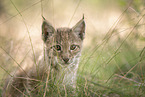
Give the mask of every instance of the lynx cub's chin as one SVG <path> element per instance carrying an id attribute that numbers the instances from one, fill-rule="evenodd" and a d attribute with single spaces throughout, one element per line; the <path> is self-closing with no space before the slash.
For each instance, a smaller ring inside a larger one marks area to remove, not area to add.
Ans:
<path id="1" fill-rule="evenodd" d="M 74 27 L 70 28 L 59 28 L 55 29 L 49 22 L 44 19 L 43 23 L 42 24 L 42 38 L 44 42 L 45 46 L 45 48 L 44 55 L 39 58 L 38 62 L 34 66 L 30 68 L 25 70 L 25 72 L 21 71 L 18 71 L 13 78 L 9 78 L 6 83 L 3 94 L 3 97 L 18 97 L 26 95 L 34 95 L 39 94 L 40 90 L 43 88 L 40 83 L 44 82 L 45 83 L 47 79 L 48 81 L 48 90 L 50 87 L 51 83 L 60 87 L 62 86 L 66 86 L 66 88 L 75 90 L 76 84 L 76 75 L 81 54 L 82 45 L 85 34 L 85 27 L 84 16 Z"/>

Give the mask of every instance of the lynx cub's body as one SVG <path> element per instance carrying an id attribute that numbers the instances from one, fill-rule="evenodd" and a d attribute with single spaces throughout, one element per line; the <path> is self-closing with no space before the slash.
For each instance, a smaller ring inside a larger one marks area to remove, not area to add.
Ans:
<path id="1" fill-rule="evenodd" d="M 44 42 L 45 46 L 44 54 L 39 59 L 37 63 L 31 68 L 25 70 L 25 72 L 22 71 L 17 73 L 12 79 L 11 81 L 9 78 L 5 86 L 5 90 L 3 94 L 3 97 L 7 96 L 10 97 L 18 97 L 27 95 L 36 94 L 39 92 L 39 88 L 41 83 L 42 82 L 46 84 L 48 82 L 52 83 L 57 86 L 57 85 L 64 86 L 67 88 L 75 88 L 76 86 L 76 75 L 81 54 L 82 45 L 84 37 L 85 31 L 85 27 L 84 16 L 74 27 L 70 28 L 60 28 L 56 29 L 44 19 L 42 26 L 42 38 Z M 49 90 L 49 83 L 47 86 Z"/>

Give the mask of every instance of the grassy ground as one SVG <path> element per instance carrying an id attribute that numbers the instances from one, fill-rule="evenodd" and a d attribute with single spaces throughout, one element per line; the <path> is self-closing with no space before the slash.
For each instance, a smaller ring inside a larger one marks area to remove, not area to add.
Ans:
<path id="1" fill-rule="evenodd" d="M 18 0 L 5 0 L 2 6 L 3 10 L 0 10 L 3 14 L 0 15 L 0 64 L 0 80 L 1 84 L 0 89 L 0 93 L 1 93 L 5 77 L 8 73 L 12 71 L 27 58 L 28 58 L 27 53 L 30 55 L 36 55 L 36 52 L 43 49 L 41 38 L 40 39 L 41 31 L 41 15 L 46 16 L 51 23 L 55 26 L 71 26 L 79 20 L 83 13 L 85 14 L 86 28 L 86 37 L 83 50 L 81 59 L 78 71 L 77 88 L 77 96 L 82 97 L 100 97 L 144 97 L 145 95 L 145 39 L 144 26 L 145 2 L 142 0 L 132 0 L 128 1 L 122 0 L 97 0 L 64 1 L 67 3 L 63 4 L 64 0 L 60 1 L 53 0 L 39 0 L 41 1 L 33 0 L 27 0 L 27 2 Z M 51 89 L 46 91 L 46 95 L 53 96 L 70 96 L 72 91 L 68 90 L 66 91 L 64 87 L 60 88 L 54 85 L 50 85 Z M 44 96 L 44 91 L 39 94 Z M 44 83 L 40 83 L 43 85 Z"/>

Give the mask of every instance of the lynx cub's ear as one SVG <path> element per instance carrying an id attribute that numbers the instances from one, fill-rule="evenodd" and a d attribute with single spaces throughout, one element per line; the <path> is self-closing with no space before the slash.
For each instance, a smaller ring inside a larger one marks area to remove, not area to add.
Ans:
<path id="1" fill-rule="evenodd" d="M 52 25 L 45 20 L 44 20 L 42 24 L 42 38 L 45 43 L 47 39 L 54 34 L 55 30 Z"/>
<path id="2" fill-rule="evenodd" d="M 77 34 L 80 39 L 83 40 L 85 35 L 85 28 L 84 15 L 83 17 L 72 29 L 73 32 Z"/>

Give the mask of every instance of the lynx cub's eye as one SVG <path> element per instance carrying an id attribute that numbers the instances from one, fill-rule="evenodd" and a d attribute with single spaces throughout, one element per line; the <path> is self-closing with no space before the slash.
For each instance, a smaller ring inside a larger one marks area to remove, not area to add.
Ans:
<path id="1" fill-rule="evenodd" d="M 70 48 L 70 50 L 74 50 L 78 47 L 75 45 L 71 45 Z"/>
<path id="2" fill-rule="evenodd" d="M 57 45 L 55 45 L 54 48 L 58 51 L 60 51 L 61 50 L 61 46 Z"/>

